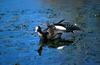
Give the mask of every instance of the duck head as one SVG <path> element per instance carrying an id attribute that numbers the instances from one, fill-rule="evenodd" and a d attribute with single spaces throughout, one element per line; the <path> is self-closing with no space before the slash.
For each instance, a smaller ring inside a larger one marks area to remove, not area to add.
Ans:
<path id="1" fill-rule="evenodd" d="M 36 26 L 35 28 L 35 32 L 40 32 L 41 31 L 41 27 L 40 26 Z"/>
<path id="2" fill-rule="evenodd" d="M 36 26 L 35 28 L 35 32 L 37 32 L 40 37 L 43 36 L 43 33 L 40 26 Z"/>

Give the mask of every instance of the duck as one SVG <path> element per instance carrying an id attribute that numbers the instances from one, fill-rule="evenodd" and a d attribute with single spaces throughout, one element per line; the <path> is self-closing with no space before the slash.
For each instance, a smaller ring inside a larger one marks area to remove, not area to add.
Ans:
<path id="1" fill-rule="evenodd" d="M 82 31 L 80 30 L 84 31 L 75 23 L 76 24 L 72 24 L 69 22 L 64 22 L 63 23 L 64 19 L 58 22 L 59 23 L 54 23 L 50 25 L 50 24 L 45 25 L 48 27 L 44 30 L 42 30 L 40 26 L 36 26 L 35 29 L 35 33 L 36 31 L 41 39 L 41 40 L 45 40 L 42 42 L 47 42 L 47 40 L 58 38 L 61 39 L 61 37 L 65 36 L 62 34 L 65 33 L 70 32 L 74 34 L 75 29 L 77 31 Z"/>

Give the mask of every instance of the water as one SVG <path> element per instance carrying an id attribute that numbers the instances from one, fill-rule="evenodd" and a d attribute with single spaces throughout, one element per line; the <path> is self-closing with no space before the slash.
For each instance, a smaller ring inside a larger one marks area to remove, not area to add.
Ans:
<path id="1" fill-rule="evenodd" d="M 99 48 L 100 44 L 100 29 L 99 31 L 100 25 L 100 1 L 98 0 L 56 0 L 15 0 L 0 0 L 0 65 L 99 65 L 100 63 L 100 52 Z M 70 45 L 65 46 L 64 49 L 60 50 L 55 49 L 57 48 L 52 48 L 47 46 L 43 47 L 42 54 L 40 57 L 37 52 L 39 42 L 39 38 L 37 34 L 37 33 L 34 32 L 34 27 L 38 25 L 39 25 L 43 28 L 45 28 L 45 26 L 43 26 L 43 23 L 49 22 L 51 23 L 60 21 L 60 20 L 64 19 L 69 22 L 76 23 L 81 27 L 85 29 L 85 32 L 78 34 L 77 32 L 76 37 L 74 43 L 73 43 Z"/>

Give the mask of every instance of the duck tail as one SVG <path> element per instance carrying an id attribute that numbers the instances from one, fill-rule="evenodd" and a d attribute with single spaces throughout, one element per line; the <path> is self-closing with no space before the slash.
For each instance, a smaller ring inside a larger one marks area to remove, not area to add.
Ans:
<path id="1" fill-rule="evenodd" d="M 86 31 L 82 28 L 77 26 L 74 28 L 77 30 L 83 31 L 82 32 Z"/>

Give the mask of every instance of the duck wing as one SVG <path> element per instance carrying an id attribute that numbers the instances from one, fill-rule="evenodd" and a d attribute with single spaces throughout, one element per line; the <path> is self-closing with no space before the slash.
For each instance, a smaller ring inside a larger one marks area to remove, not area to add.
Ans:
<path id="1" fill-rule="evenodd" d="M 67 33 L 68 32 L 71 32 L 75 30 L 81 30 L 80 27 L 79 27 L 74 24 L 69 23 L 71 22 L 65 22 L 58 24 L 53 24 L 56 26 L 61 26 L 65 28 L 66 28 Z"/>

